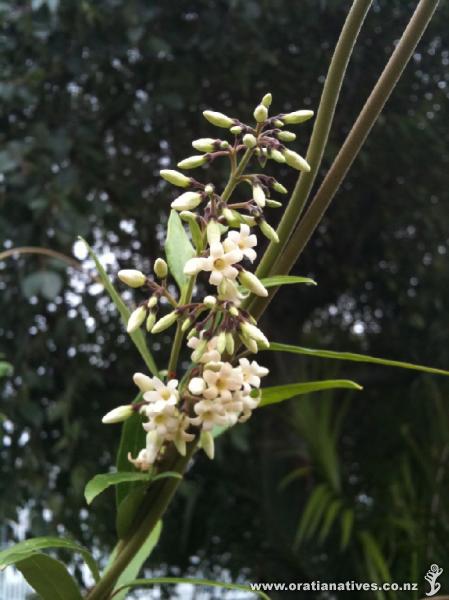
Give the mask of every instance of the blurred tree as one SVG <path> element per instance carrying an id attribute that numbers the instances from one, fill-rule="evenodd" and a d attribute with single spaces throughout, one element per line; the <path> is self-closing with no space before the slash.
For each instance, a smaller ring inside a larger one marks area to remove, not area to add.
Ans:
<path id="1" fill-rule="evenodd" d="M 316 108 L 330 57 L 350 3 L 333 0 L 290 2 L 286 0 L 180 0 L 176 2 L 20 0 L 0 3 L 0 203 L 0 232 L 4 250 L 26 246 L 40 246 L 84 259 L 75 237 L 82 234 L 95 246 L 113 273 L 118 264 L 145 269 L 160 252 L 158 224 L 170 199 L 157 171 L 189 153 L 190 140 L 211 133 L 199 112 L 206 107 L 245 116 L 264 91 L 272 91 L 277 109 Z M 444 496 L 432 505 L 447 478 L 443 457 L 448 437 L 432 434 L 442 421 L 434 406 L 436 394 L 444 416 L 447 386 L 407 373 L 342 366 L 341 370 L 371 388 L 362 398 L 350 399 L 341 432 L 320 429 L 318 416 L 309 419 L 304 429 L 303 403 L 291 402 L 294 419 L 286 418 L 278 407 L 269 410 L 222 440 L 218 460 L 212 464 L 200 459 L 166 523 L 162 544 L 154 558 L 172 569 L 210 570 L 227 568 L 250 579 L 298 581 L 306 578 L 356 577 L 368 567 L 353 559 L 362 544 L 356 533 L 367 530 L 375 539 L 395 581 L 410 576 L 409 556 L 416 555 L 417 571 L 441 555 L 421 516 L 433 506 L 431 531 L 442 531 Z M 272 339 L 343 349 L 354 349 L 443 367 L 449 365 L 447 304 L 449 291 L 447 207 L 449 41 L 447 27 L 449 5 L 443 3 L 396 91 L 297 270 L 318 280 L 318 289 L 283 289 L 264 320 Z M 17 505 L 29 508 L 33 535 L 65 528 L 87 544 L 109 545 L 113 526 L 108 497 L 95 501 L 100 520 L 86 511 L 81 491 L 89 476 L 110 466 L 119 431 L 99 424 L 107 409 L 132 397 L 131 373 L 143 368 L 87 261 L 82 271 L 55 258 L 17 254 L 1 261 L 0 351 L 14 366 L 14 376 L 3 383 L 1 472 L 6 485 L 0 499 L 1 516 L 15 519 Z M 374 2 L 349 68 L 325 160 L 324 172 L 360 109 L 416 3 L 380 0 Z M 313 536 L 304 547 L 294 547 L 297 522 L 312 493 L 338 471 L 345 506 L 356 515 L 346 551 L 340 551 L 336 528 L 322 547 Z M 280 375 L 297 380 L 316 366 L 313 362 L 270 355 L 273 381 Z M 323 473 L 312 440 L 326 441 L 326 431 L 334 433 L 333 469 Z M 416 530 L 407 534 L 407 554 L 402 549 L 396 514 L 415 522 Z M 308 475 L 279 491 L 280 480 L 297 467 L 308 467 Z M 315 396 L 311 409 L 324 410 L 326 398 Z M 417 458 L 430 475 L 426 484 L 418 473 Z M 293 187 L 294 179 L 285 172 L 286 186 Z M 306 136 L 297 143 L 302 152 L 307 145 Z M 161 364 L 168 348 L 158 348 Z"/>

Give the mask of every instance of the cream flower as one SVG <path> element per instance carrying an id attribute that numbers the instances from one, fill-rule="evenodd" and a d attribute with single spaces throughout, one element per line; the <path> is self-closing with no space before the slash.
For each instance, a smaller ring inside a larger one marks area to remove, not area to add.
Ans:
<path id="1" fill-rule="evenodd" d="M 204 398 L 211 399 L 219 397 L 226 402 L 232 400 L 232 391 L 238 390 L 243 385 L 243 376 L 240 368 L 235 368 L 228 362 L 212 363 L 203 373 L 203 378 L 207 385 L 207 387 L 203 393 Z"/>
<path id="2" fill-rule="evenodd" d="M 155 430 L 160 437 L 165 438 L 175 435 L 179 426 L 180 413 L 174 405 L 166 404 L 162 407 L 156 406 L 160 403 L 158 402 L 147 405 L 142 411 L 148 417 L 149 421 L 143 424 L 143 428 L 147 431 L 151 431 Z"/>
<path id="3" fill-rule="evenodd" d="M 227 237 L 224 242 L 224 247 L 227 252 L 233 248 L 231 247 L 237 247 L 243 254 L 246 257 L 252 262 L 256 259 L 257 255 L 253 249 L 257 244 L 257 238 L 255 234 L 250 234 L 250 227 L 246 224 L 241 224 L 240 231 L 232 230 L 228 233 Z"/>
<path id="4" fill-rule="evenodd" d="M 203 271 L 210 272 L 209 282 L 213 285 L 218 286 L 224 278 L 234 280 L 238 274 L 238 270 L 232 265 L 241 261 L 243 257 L 242 253 L 238 248 L 234 247 L 227 252 L 221 242 L 215 242 L 210 247 L 210 253 L 208 257 L 198 257 L 190 259 L 185 265 L 184 269 L 184 273 L 191 276 Z"/>
<path id="5" fill-rule="evenodd" d="M 146 392 L 142 395 L 145 401 L 152 404 L 153 406 L 152 410 L 159 411 L 163 409 L 167 405 L 173 406 L 173 405 L 177 404 L 179 398 L 179 394 L 177 390 L 178 382 L 176 379 L 169 380 L 166 385 L 158 377 L 153 377 L 152 382 L 154 389 Z M 145 406 L 143 410 L 147 410 Z"/>
<path id="6" fill-rule="evenodd" d="M 248 420 L 251 415 L 253 410 L 257 408 L 260 403 L 261 399 L 261 395 L 254 397 L 247 393 L 237 391 L 234 395 L 238 400 L 242 402 L 243 407 L 241 416 L 239 417 L 238 421 L 242 423 Z"/>
<path id="7" fill-rule="evenodd" d="M 269 371 L 268 369 L 260 365 L 255 361 L 250 362 L 247 358 L 241 358 L 239 362 L 243 378 L 243 386 L 245 390 L 249 391 L 251 387 L 260 388 L 261 378 L 267 375 Z"/>
<path id="8" fill-rule="evenodd" d="M 199 360 L 200 363 L 218 362 L 221 358 L 221 356 L 216 347 L 217 347 L 218 335 L 210 339 L 207 343 L 205 352 L 204 352 Z M 187 342 L 187 346 L 194 350 L 198 347 L 202 340 L 199 338 L 194 336 Z"/>
<path id="9" fill-rule="evenodd" d="M 196 403 L 193 408 L 194 411 L 198 416 L 190 419 L 191 424 L 198 426 L 202 426 L 203 430 L 208 431 L 212 430 L 216 426 L 223 426 L 227 425 L 228 421 L 222 405 L 219 401 L 205 399 Z"/>
<path id="10" fill-rule="evenodd" d="M 128 460 L 138 469 L 142 471 L 148 471 L 155 461 L 156 461 L 162 442 L 156 431 L 150 431 L 146 437 L 146 447 L 140 450 L 136 458 L 133 460 L 131 453 L 128 453 Z"/>

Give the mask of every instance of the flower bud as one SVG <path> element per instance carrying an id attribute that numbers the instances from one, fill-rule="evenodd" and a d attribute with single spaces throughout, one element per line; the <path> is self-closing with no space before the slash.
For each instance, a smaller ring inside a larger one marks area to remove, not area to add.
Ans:
<path id="1" fill-rule="evenodd" d="M 117 275 L 120 280 L 127 285 L 133 288 L 137 288 L 143 286 L 146 281 L 146 277 L 141 271 L 132 269 L 127 269 L 123 270 L 120 270 Z"/>
<path id="2" fill-rule="evenodd" d="M 201 138 L 192 142 L 192 147 L 201 152 L 213 152 L 216 148 L 216 141 L 220 141 L 213 138 Z"/>
<path id="3" fill-rule="evenodd" d="M 261 101 L 261 104 L 265 106 L 267 108 L 269 108 L 272 102 L 272 94 L 270 93 L 268 93 L 264 95 Z"/>
<path id="4" fill-rule="evenodd" d="M 214 459 L 214 439 L 212 435 L 209 431 L 202 431 L 200 435 L 200 443 L 202 448 L 208 457 L 212 460 Z"/>
<path id="5" fill-rule="evenodd" d="M 133 375 L 133 380 L 135 384 L 139 389 L 143 393 L 154 390 L 154 387 L 151 378 L 143 373 L 138 372 Z"/>
<path id="6" fill-rule="evenodd" d="M 214 296 L 210 295 L 209 295 L 204 298 L 203 303 L 206 307 L 210 309 L 215 307 L 217 302 L 216 298 Z"/>
<path id="7" fill-rule="evenodd" d="M 188 330 L 192 323 L 192 321 L 190 318 L 186 318 L 183 322 L 181 328 L 182 332 L 186 332 Z"/>
<path id="8" fill-rule="evenodd" d="M 268 111 L 267 107 L 262 104 L 259 104 L 254 111 L 253 115 L 257 123 L 262 123 L 267 119 L 268 115 Z"/>
<path id="9" fill-rule="evenodd" d="M 150 309 L 154 308 L 157 305 L 158 301 L 158 297 L 154 295 L 152 296 L 151 296 L 147 303 L 147 308 Z"/>
<path id="10" fill-rule="evenodd" d="M 255 136 L 252 134 L 248 133 L 243 136 L 243 142 L 248 148 L 252 148 L 256 146 L 257 142 L 257 140 Z"/>
<path id="11" fill-rule="evenodd" d="M 279 208 L 283 206 L 282 203 L 271 199 L 267 199 L 266 202 L 267 206 L 271 208 Z"/>
<path id="12" fill-rule="evenodd" d="M 230 128 L 230 132 L 234 135 L 239 135 L 242 133 L 243 129 L 241 126 L 236 125 Z"/>
<path id="13" fill-rule="evenodd" d="M 279 243 L 279 238 L 276 232 L 265 220 L 261 220 L 259 223 L 259 227 L 262 233 L 271 241 L 276 242 L 274 243 Z"/>
<path id="14" fill-rule="evenodd" d="M 255 225 L 256 224 L 256 220 L 254 217 L 247 215 L 241 214 L 240 217 L 243 222 L 251 227 Z"/>
<path id="15" fill-rule="evenodd" d="M 151 332 L 156 320 L 156 315 L 154 312 L 150 312 L 146 320 L 146 330 L 149 332 Z"/>
<path id="16" fill-rule="evenodd" d="M 235 348 L 234 337 L 232 333 L 227 331 L 226 336 L 226 350 L 228 354 L 232 355 L 234 352 Z"/>
<path id="17" fill-rule="evenodd" d="M 191 179 L 183 174 L 175 170 L 165 169 L 160 171 L 161 177 L 170 183 L 179 187 L 185 188 L 191 186 Z"/>
<path id="18" fill-rule="evenodd" d="M 159 333 L 167 329 L 177 321 L 178 315 L 176 311 L 172 311 L 157 321 L 150 332 L 154 334 Z"/>
<path id="19" fill-rule="evenodd" d="M 239 337 L 242 342 L 249 351 L 253 353 L 257 353 L 258 351 L 258 347 L 256 341 L 244 335 L 240 334 L 239 333 Z"/>
<path id="20" fill-rule="evenodd" d="M 300 110 L 289 113 L 283 114 L 281 117 L 283 122 L 287 124 L 298 124 L 308 120 L 314 116 L 314 112 L 310 110 Z"/>
<path id="21" fill-rule="evenodd" d="M 219 354 L 223 354 L 226 348 L 226 332 L 222 331 L 218 336 L 216 347 Z"/>
<path id="22" fill-rule="evenodd" d="M 179 162 L 177 165 L 179 168 L 188 169 L 192 169 L 201 166 L 207 162 L 207 155 L 193 155 Z"/>
<path id="23" fill-rule="evenodd" d="M 259 296 L 264 297 L 268 296 L 268 292 L 257 277 L 252 272 L 243 270 L 239 274 L 239 280 L 242 285 L 250 291 L 255 294 Z"/>
<path id="24" fill-rule="evenodd" d="M 295 140 L 296 138 L 296 134 L 292 132 L 288 131 L 281 131 L 276 134 L 278 139 L 285 142 L 290 142 Z"/>
<path id="25" fill-rule="evenodd" d="M 282 152 L 276 149 L 271 149 L 270 156 L 270 158 L 281 164 L 286 162 L 286 159 Z"/>
<path id="26" fill-rule="evenodd" d="M 275 119 L 274 122 L 274 126 L 278 128 L 280 128 L 284 127 L 284 123 L 283 121 L 279 119 Z"/>
<path id="27" fill-rule="evenodd" d="M 213 184 L 210 183 L 205 186 L 204 191 L 206 194 L 210 195 L 214 193 L 215 188 Z"/>
<path id="28" fill-rule="evenodd" d="M 216 221 L 212 220 L 207 224 L 206 232 L 207 234 L 207 238 L 209 245 L 211 245 L 215 243 L 219 243 L 221 238 L 221 233 L 219 225 Z"/>
<path id="29" fill-rule="evenodd" d="M 194 395 L 201 395 L 204 391 L 206 387 L 205 381 L 200 377 L 195 377 L 190 380 L 190 381 L 188 385 L 188 388 L 190 392 Z"/>
<path id="30" fill-rule="evenodd" d="M 225 128 L 227 129 L 233 126 L 235 120 L 219 112 L 209 110 L 205 110 L 203 114 L 207 121 L 218 127 Z"/>
<path id="31" fill-rule="evenodd" d="M 237 317 L 239 316 L 239 310 L 234 306 L 232 306 L 229 310 L 229 312 L 232 316 Z"/>
<path id="32" fill-rule="evenodd" d="M 226 209 L 223 209 L 222 214 L 228 224 L 232 227 L 237 227 L 240 223 L 240 221 L 236 214 L 236 212 L 228 208 L 224 208 Z"/>
<path id="33" fill-rule="evenodd" d="M 202 198 L 200 193 L 196 192 L 185 192 L 178 197 L 171 203 L 171 207 L 176 210 L 180 211 L 189 210 L 196 208 L 201 202 Z"/>
<path id="34" fill-rule="evenodd" d="M 261 208 L 265 207 L 266 201 L 266 197 L 262 187 L 260 184 L 255 184 L 252 189 L 253 193 L 253 198 L 257 205 Z"/>
<path id="35" fill-rule="evenodd" d="M 147 311 L 146 307 L 140 306 L 132 312 L 128 320 L 127 327 L 127 333 L 131 333 L 137 330 L 141 326 L 144 321 L 146 317 Z"/>
<path id="36" fill-rule="evenodd" d="M 155 261 L 154 266 L 154 272 L 158 278 L 163 279 L 167 278 L 168 270 L 168 266 L 165 260 L 161 258 L 159 258 Z"/>
<path id="37" fill-rule="evenodd" d="M 133 414 L 133 410 L 132 405 L 123 405 L 118 407 L 108 412 L 102 419 L 103 424 L 110 424 L 119 423 L 124 421 L 128 419 Z"/>
<path id="38" fill-rule="evenodd" d="M 300 171 L 308 172 L 310 171 L 310 167 L 306 160 L 294 151 L 285 148 L 282 152 L 285 158 L 288 165 Z"/>
<path id="39" fill-rule="evenodd" d="M 199 362 L 202 356 L 206 350 L 208 341 L 206 339 L 202 339 L 194 351 L 191 356 L 192 361 L 195 363 Z"/>
<path id="40" fill-rule="evenodd" d="M 256 326 L 247 322 L 243 322 L 241 325 L 241 330 L 243 335 L 247 338 L 255 340 L 257 344 L 267 348 L 269 347 L 269 341 L 260 329 Z"/>
<path id="41" fill-rule="evenodd" d="M 271 186 L 273 190 L 274 190 L 279 193 L 286 194 L 288 193 L 288 190 L 283 185 L 276 181 L 275 181 Z"/>

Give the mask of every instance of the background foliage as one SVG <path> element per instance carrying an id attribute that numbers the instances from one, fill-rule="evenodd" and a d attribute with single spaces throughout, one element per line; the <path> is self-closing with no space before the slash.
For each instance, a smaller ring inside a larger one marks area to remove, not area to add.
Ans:
<path id="1" fill-rule="evenodd" d="M 159 253 L 160 222 L 166 218 L 171 192 L 158 178 L 158 170 L 189 153 L 190 140 L 212 133 L 200 110 L 211 107 L 244 118 L 264 92 L 272 90 L 276 109 L 316 108 L 330 57 L 349 6 L 347 1 L 229 0 L 179 0 L 175 2 L 34 0 L 0 3 L 0 237 L 3 249 L 36 245 L 85 259 L 75 238 L 81 234 L 98 250 L 111 273 L 119 266 L 145 269 Z M 285 581 L 364 579 L 421 580 L 432 561 L 444 566 L 448 551 L 449 459 L 448 383 L 439 378 L 373 367 L 339 365 L 286 355 L 267 355 L 273 382 L 333 375 L 352 377 L 366 386 L 363 394 L 322 394 L 267 409 L 222 439 L 215 463 L 199 457 L 165 524 L 161 545 L 149 562 L 169 573 L 231 574 L 234 579 Z M 449 6 L 444 2 L 324 222 L 296 269 L 298 274 L 313 276 L 319 287 L 285 286 L 265 317 L 264 326 L 271 339 L 333 349 L 360 351 L 448 368 L 448 328 L 448 154 Z M 131 373 L 143 368 L 87 260 L 82 267 L 43 256 L 19 254 L 0 262 L 0 351 L 15 370 L 2 384 L 2 433 L 0 513 L 4 522 L 17 519 L 17 506 L 28 509 L 32 535 L 68 531 L 87 544 L 107 548 L 114 536 L 111 496 L 100 497 L 88 514 L 82 492 L 88 478 L 111 465 L 120 430 L 102 426 L 99 419 L 109 408 L 132 399 Z M 416 3 L 375 1 L 349 68 L 325 160 L 327 167 L 379 74 Z M 280 167 L 279 179 L 291 189 L 295 176 Z M 297 148 L 304 152 L 311 126 L 305 125 Z M 168 345 L 158 348 L 161 363 L 168 353 Z"/>

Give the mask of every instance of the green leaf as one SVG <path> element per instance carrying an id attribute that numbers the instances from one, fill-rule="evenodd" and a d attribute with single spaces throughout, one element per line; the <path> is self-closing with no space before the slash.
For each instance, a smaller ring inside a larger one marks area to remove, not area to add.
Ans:
<path id="1" fill-rule="evenodd" d="M 48 548 L 61 548 L 81 554 L 97 582 L 99 578 L 99 571 L 96 563 L 89 551 L 75 542 L 67 539 L 47 536 L 29 539 L 18 543 L 11 547 L 0 552 L 0 570 L 12 565 L 29 557 L 36 553 L 40 550 Z"/>
<path id="2" fill-rule="evenodd" d="M 75 581 L 61 562 L 44 554 L 37 553 L 25 558 L 15 565 L 21 572 L 29 584 L 43 600 L 82 600 L 81 594 Z"/>
<path id="3" fill-rule="evenodd" d="M 184 266 L 189 259 L 195 256 L 195 251 L 188 237 L 181 220 L 177 212 L 172 209 L 167 226 L 167 236 L 165 246 L 167 261 L 170 271 L 182 292 L 187 285 L 189 277 L 184 274 Z"/>
<path id="4" fill-rule="evenodd" d="M 356 382 L 349 380 L 324 380 L 322 381 L 315 381 L 282 385 L 264 388 L 261 391 L 262 397 L 260 407 L 265 406 L 283 401 L 299 395 L 320 391 L 328 389 L 343 388 L 358 390 L 364 389 Z"/>
<path id="5" fill-rule="evenodd" d="M 120 314 L 125 327 L 129 319 L 130 311 L 121 298 L 93 250 L 82 237 L 78 237 L 85 245 L 90 257 L 92 258 L 95 264 L 101 281 Z M 158 370 L 153 357 L 146 344 L 145 336 L 140 328 L 129 335 L 143 359 L 150 372 L 154 375 L 158 375 Z"/>
<path id="6" fill-rule="evenodd" d="M 291 471 L 287 475 L 283 477 L 278 486 L 278 490 L 281 491 L 285 490 L 291 483 L 297 480 L 310 474 L 310 469 L 309 465 L 304 467 L 300 467 Z"/>
<path id="7" fill-rule="evenodd" d="M 369 532 L 364 531 L 359 533 L 359 537 L 362 543 L 364 549 L 366 562 L 370 561 L 374 567 L 377 575 L 376 580 L 378 581 L 391 582 L 391 575 L 386 561 L 375 539 Z"/>
<path id="8" fill-rule="evenodd" d="M 347 509 L 342 513 L 341 520 L 341 542 L 340 549 L 343 550 L 346 548 L 350 540 L 351 535 L 354 522 L 354 513 L 352 509 Z"/>
<path id="9" fill-rule="evenodd" d="M 158 521 L 158 522 L 144 543 L 123 572 L 122 573 L 116 583 L 114 590 L 118 590 L 122 587 L 122 590 L 114 594 L 113 600 L 124 600 L 126 596 L 127 592 L 122 586 L 128 581 L 133 580 L 138 574 L 144 563 L 148 558 L 157 544 L 159 540 L 162 529 L 162 521 Z"/>
<path id="10" fill-rule="evenodd" d="M 322 542 L 326 539 L 335 520 L 339 512 L 342 507 L 342 500 L 337 499 L 332 502 L 328 508 L 325 516 L 323 522 L 322 528 L 319 535 L 319 541 Z"/>
<path id="11" fill-rule="evenodd" d="M 301 517 L 297 533 L 295 537 L 294 548 L 297 549 L 301 542 L 310 537 L 314 532 L 321 518 L 329 500 L 330 492 L 327 484 L 320 484 L 315 488 L 308 501 Z"/>
<path id="12" fill-rule="evenodd" d="M 90 504 L 96 496 L 97 496 L 110 486 L 125 482 L 146 482 L 151 483 L 158 480 L 170 477 L 182 479 L 182 476 L 178 473 L 169 471 L 158 474 L 153 477 L 149 473 L 135 472 L 124 472 L 122 471 L 96 475 L 88 482 L 85 488 L 85 497 L 88 504 Z"/>
<path id="13" fill-rule="evenodd" d="M 317 284 L 313 279 L 305 277 L 284 275 L 279 275 L 261 279 L 262 284 L 267 288 L 274 287 L 291 284 L 297 284 L 302 283 L 316 286 Z"/>
<path id="14" fill-rule="evenodd" d="M 145 438 L 146 434 L 142 426 L 142 418 L 139 413 L 135 413 L 122 424 L 120 441 L 116 461 L 116 468 L 118 472 L 128 472 L 130 468 L 130 463 L 128 459 L 128 452 L 135 458 L 141 448 L 145 447 Z M 118 507 L 132 487 L 130 483 L 124 482 L 116 485 L 116 505 Z M 143 394 L 139 393 L 134 400 L 133 404 L 140 402 Z"/>
<path id="15" fill-rule="evenodd" d="M 369 363 L 395 367 L 442 375 L 449 376 L 449 371 L 406 362 L 398 361 L 375 357 L 367 355 L 344 352 L 331 351 L 325 350 L 313 349 L 285 344 L 272 342 L 270 345 L 269 350 L 273 351 L 286 352 L 304 355 L 330 359 Z"/>
<path id="16" fill-rule="evenodd" d="M 171 584 L 188 583 L 186 584 L 223 588 L 221 589 L 238 590 L 252 592 L 265 600 L 270 600 L 269 596 L 263 592 L 252 590 L 250 586 L 242 585 L 238 584 L 224 583 L 206 579 L 169 577 L 156 577 L 158 578 L 146 579 L 136 579 L 122 585 L 121 589 L 133 587 L 148 587 L 160 584 Z"/>
<path id="17" fill-rule="evenodd" d="M 11 364 L 4 361 L 0 361 L 0 378 L 6 377 L 12 375 L 13 371 L 13 368 Z"/>

